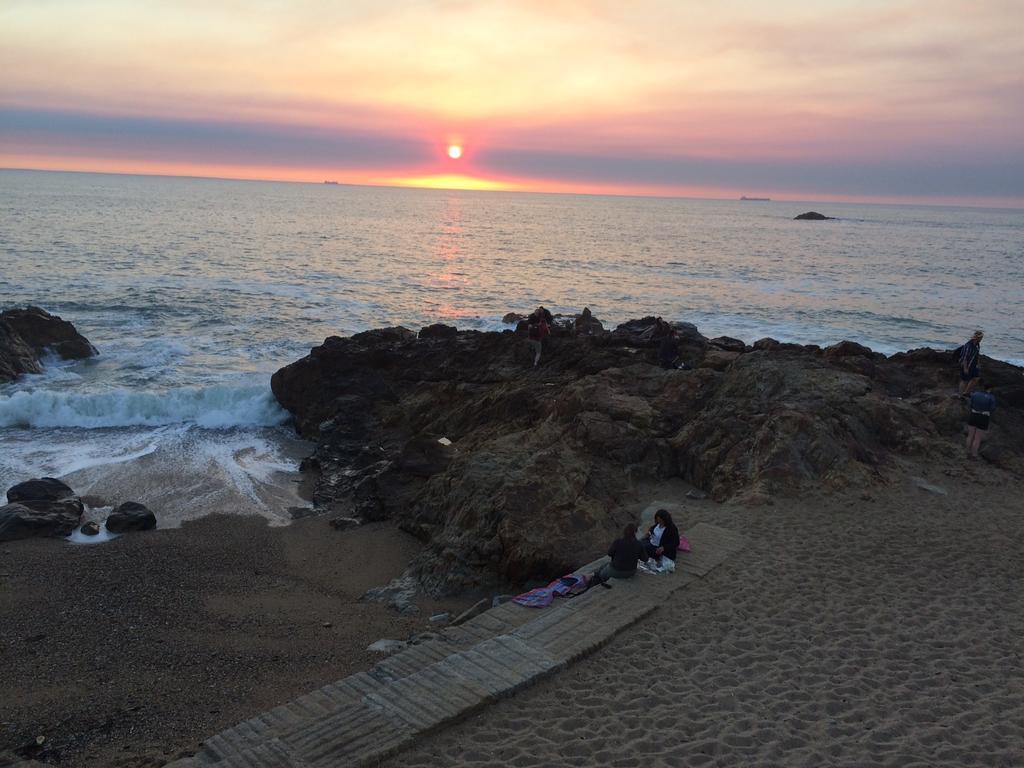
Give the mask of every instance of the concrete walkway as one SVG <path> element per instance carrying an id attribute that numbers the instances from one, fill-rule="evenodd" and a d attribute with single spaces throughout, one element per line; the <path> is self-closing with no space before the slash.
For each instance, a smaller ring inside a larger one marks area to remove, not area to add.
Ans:
<path id="1" fill-rule="evenodd" d="M 208 739 L 198 755 L 171 763 L 167 768 L 199 768 L 206 765 L 227 768 L 344 768 L 369 765 L 408 746 L 425 733 L 461 719 L 497 699 L 509 695 L 593 652 L 617 633 L 657 609 L 674 592 L 703 577 L 743 545 L 738 535 L 702 522 L 686 532 L 694 551 L 678 555 L 676 573 L 653 575 L 640 573 L 633 579 L 613 582 L 612 590 L 594 589 L 573 599 L 557 599 L 549 609 L 525 608 L 509 602 L 487 611 L 461 625 L 444 629 L 436 639 L 413 645 L 375 665 L 371 670 L 347 677 L 245 721 Z M 674 505 L 657 501 L 644 511 L 647 519 L 660 507 L 675 512 Z M 577 573 L 589 573 L 608 560 L 603 558 L 581 568 Z"/>

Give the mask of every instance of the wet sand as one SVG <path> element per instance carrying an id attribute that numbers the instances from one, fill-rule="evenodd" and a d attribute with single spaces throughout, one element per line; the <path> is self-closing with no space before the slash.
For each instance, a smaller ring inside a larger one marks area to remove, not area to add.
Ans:
<path id="1" fill-rule="evenodd" d="M 441 766 L 785 766 L 1019 766 L 1024 764 L 1024 586 L 1024 483 L 984 463 L 952 460 L 936 467 L 909 464 L 893 472 L 890 485 L 758 506 L 689 501 L 684 526 L 705 520 L 746 534 L 750 546 L 699 583 L 674 595 L 673 602 L 622 634 L 597 653 L 531 689 L 496 704 L 383 763 L 390 768 Z M 911 478 L 920 476 L 945 494 L 919 489 Z M 653 489 L 650 498 L 671 498 L 672 486 Z"/>
<path id="2" fill-rule="evenodd" d="M 179 528 L 127 535 L 101 545 L 75 546 L 60 540 L 27 540 L 0 544 L 0 757 L 44 736 L 37 759 L 66 766 L 157 766 L 195 750 L 202 739 L 245 718 L 371 665 L 380 658 L 365 647 L 379 638 L 404 638 L 427 629 L 430 612 L 443 608 L 458 610 L 464 603 L 420 604 L 421 614 L 408 619 L 379 604 L 358 602 L 359 595 L 398 576 L 421 545 L 387 523 L 343 532 L 332 530 L 324 517 L 302 519 L 286 527 L 269 527 L 262 517 L 220 515 L 186 523 Z"/>

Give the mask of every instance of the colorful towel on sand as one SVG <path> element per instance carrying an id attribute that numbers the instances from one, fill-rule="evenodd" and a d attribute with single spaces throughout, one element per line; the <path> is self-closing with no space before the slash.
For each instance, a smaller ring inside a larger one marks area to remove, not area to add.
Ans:
<path id="1" fill-rule="evenodd" d="M 555 597 L 568 597 L 580 594 L 587 590 L 587 581 L 583 576 L 570 575 L 564 576 L 544 587 L 536 588 L 513 598 L 513 602 L 524 606 L 541 608 L 549 606 L 553 601 Z"/>

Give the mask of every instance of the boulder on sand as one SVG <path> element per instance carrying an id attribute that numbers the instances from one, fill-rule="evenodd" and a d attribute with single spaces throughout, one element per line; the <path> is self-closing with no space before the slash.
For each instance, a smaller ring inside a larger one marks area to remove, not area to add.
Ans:
<path id="1" fill-rule="evenodd" d="M 113 533 L 120 533 L 149 530 L 155 528 L 157 523 L 155 514 L 144 505 L 137 502 L 126 502 L 121 504 L 111 512 L 106 521 L 106 529 Z"/>
<path id="2" fill-rule="evenodd" d="M 54 478 L 45 477 L 29 480 L 11 487 L 7 490 L 8 504 L 0 508 L 0 542 L 33 537 L 61 537 L 69 535 L 78 525 L 85 507 L 69 486 Z"/>
<path id="3" fill-rule="evenodd" d="M 54 501 L 75 496 L 74 492 L 68 485 L 57 479 L 49 477 L 44 477 L 23 482 L 15 485 L 8 489 L 7 496 L 9 502 L 20 502 L 29 500 L 38 501 Z"/>
<path id="4" fill-rule="evenodd" d="M 35 537 L 62 537 L 70 535 L 79 524 L 83 509 L 81 502 L 74 498 L 53 501 L 40 500 L 11 503 L 0 507 L 0 542 Z"/>

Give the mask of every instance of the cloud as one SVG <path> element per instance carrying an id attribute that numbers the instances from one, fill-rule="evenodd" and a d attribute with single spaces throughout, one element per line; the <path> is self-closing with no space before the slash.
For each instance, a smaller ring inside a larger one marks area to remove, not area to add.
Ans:
<path id="1" fill-rule="evenodd" d="M 381 133 L 341 132 L 326 129 L 291 125 L 223 122 L 107 115 L 0 107 L 0 125 L 5 126 L 0 138 L 0 149 L 9 152 L 15 147 L 33 147 L 38 150 L 101 157 L 140 158 L 187 161 L 207 160 L 219 164 L 252 164 L 315 168 L 400 169 L 429 162 L 434 154 L 429 144 L 406 137 Z"/>
<path id="2" fill-rule="evenodd" d="M 1017 0 L 831 0 L 815 3 L 781 0 L 774 3 L 578 0 L 408 0 L 395 2 L 304 0 L 133 2 L 129 0 L 21 0 L 0 5 L 0 141 L 7 164 L 20 156 L 96 157 L 270 167 L 375 171 L 388 176 L 421 174 L 434 160 L 435 146 L 453 136 L 464 137 L 482 171 L 523 176 L 561 167 L 567 178 L 661 184 L 663 178 L 703 178 L 718 184 L 751 178 L 861 193 L 873 184 L 878 196 L 929 187 L 992 195 L 1018 188 L 1003 169 L 1019 169 L 1024 151 L 1024 68 L 1024 19 Z"/>

